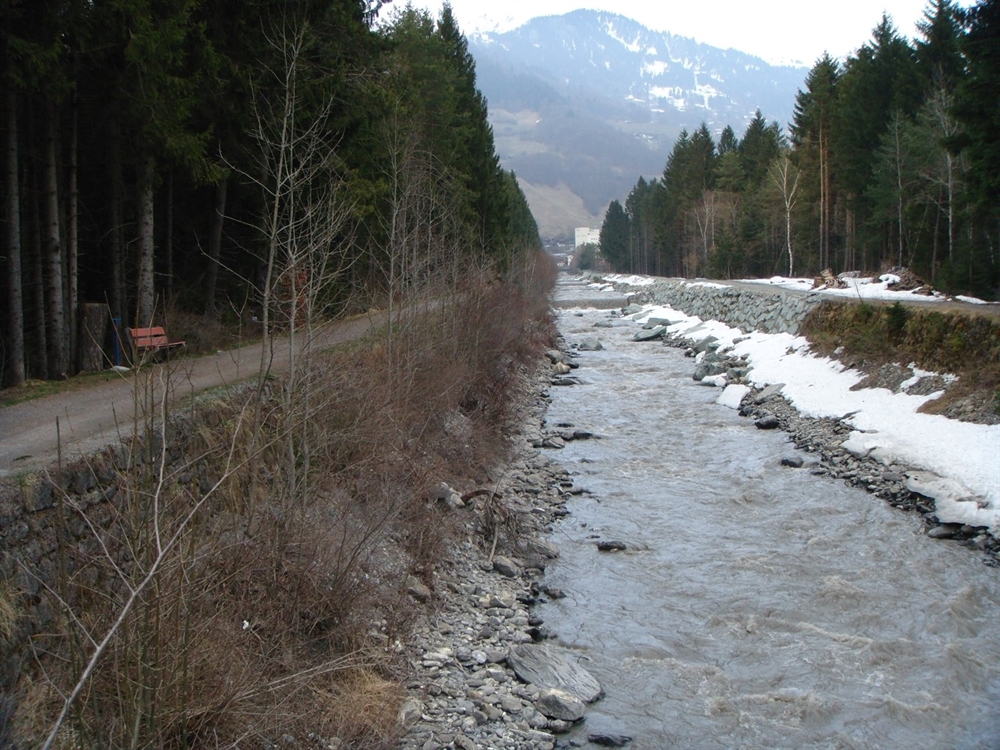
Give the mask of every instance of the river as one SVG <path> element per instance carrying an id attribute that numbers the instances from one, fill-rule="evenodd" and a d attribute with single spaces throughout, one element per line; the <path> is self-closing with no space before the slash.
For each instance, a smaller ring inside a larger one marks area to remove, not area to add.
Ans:
<path id="1" fill-rule="evenodd" d="M 579 356 L 581 386 L 552 388 L 547 424 L 569 424 L 601 436 L 549 452 L 591 493 L 575 500 L 553 536 L 563 555 L 546 573 L 546 583 L 565 590 L 567 597 L 538 607 L 546 625 L 604 685 L 607 696 L 592 706 L 577 736 L 598 730 L 632 735 L 632 748 L 1000 748 L 1000 573 L 967 548 L 925 537 L 920 519 L 836 480 L 779 465 L 794 449 L 781 432 L 761 432 L 731 409 L 713 403 L 720 391 L 693 382 L 691 361 L 675 348 L 631 342 L 636 324 L 612 318 L 614 328 L 594 328 L 594 322 L 610 320 L 607 310 L 561 311 L 558 325 L 569 343 L 596 335 L 605 349 Z M 595 548 L 597 539 L 625 541 L 627 552 L 601 553 Z"/>

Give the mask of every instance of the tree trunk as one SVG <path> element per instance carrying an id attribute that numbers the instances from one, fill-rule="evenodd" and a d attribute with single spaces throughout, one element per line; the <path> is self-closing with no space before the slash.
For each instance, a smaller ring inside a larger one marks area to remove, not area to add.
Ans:
<path id="1" fill-rule="evenodd" d="M 7 132 L 5 170 L 5 217 L 7 232 L 7 265 L 8 307 L 6 364 L 7 370 L 5 383 L 9 386 L 21 385 L 25 379 L 24 322 L 21 257 L 21 234 L 18 156 L 17 99 L 13 85 L 9 80 L 5 96 L 5 104 L 7 115 L 6 128 Z"/>
<path id="2" fill-rule="evenodd" d="M 894 136 L 896 151 L 897 203 L 898 247 L 898 258 L 897 265 L 901 267 L 903 265 L 904 243 L 904 208 L 903 191 L 902 168 L 902 153 L 901 149 L 899 115 L 897 111 L 894 123 Z"/>
<path id="3" fill-rule="evenodd" d="M 104 346 L 110 314 L 110 309 L 106 303 L 86 303 L 81 306 L 80 326 L 80 370 L 84 372 L 95 372 L 104 369 L 108 360 L 104 353 Z"/>
<path id="4" fill-rule="evenodd" d="M 215 302 L 219 266 L 221 255 L 221 243 L 224 224 L 227 194 L 228 178 L 223 177 L 216 185 L 214 209 L 209 239 L 208 250 L 209 265 L 206 273 L 204 290 L 205 300 L 205 315 L 214 321 L 218 316 L 218 311 Z"/>
<path id="5" fill-rule="evenodd" d="M 166 200 L 165 233 L 165 244 L 164 251 L 166 266 L 165 299 L 169 305 L 173 299 L 173 283 L 174 275 L 173 252 L 173 225 L 174 203 L 174 173 L 172 169 L 168 172 L 168 179 Z"/>
<path id="6" fill-rule="evenodd" d="M 828 246 L 829 237 L 828 220 L 827 168 L 826 163 L 827 159 L 825 137 L 825 128 L 821 120 L 819 132 L 819 158 L 820 180 L 820 228 L 819 266 L 821 270 L 829 267 Z"/>
<path id="7" fill-rule="evenodd" d="M 42 236 L 43 231 L 39 203 L 41 192 L 40 177 L 38 173 L 39 166 L 36 162 L 30 170 L 31 178 L 29 194 L 36 197 L 28 201 L 28 225 L 30 229 L 30 253 L 32 278 L 31 285 L 31 297 L 33 316 L 34 346 L 28 354 L 34 356 L 36 367 L 35 376 L 42 379 L 48 379 L 47 335 L 44 274 L 44 252 Z"/>
<path id="8" fill-rule="evenodd" d="M 948 219 L 948 243 L 949 263 L 954 264 L 954 186 L 953 165 L 952 156 L 947 150 L 945 155 L 947 168 Z"/>
<path id="9" fill-rule="evenodd" d="M 78 241 L 78 97 L 75 89 L 72 94 L 72 112 L 68 174 L 66 243 L 68 280 L 67 278 L 69 331 L 70 361 L 75 364 L 78 360 L 78 310 L 79 306 L 78 291 L 78 268 L 79 264 Z"/>
<path id="10" fill-rule="evenodd" d="M 151 157 L 143 155 L 139 157 L 138 172 L 138 190 L 137 225 L 139 262 L 137 312 L 136 327 L 148 327 L 152 325 L 155 302 L 154 270 L 154 163 Z"/>
<path id="11" fill-rule="evenodd" d="M 112 316 L 122 321 L 126 320 L 125 309 L 126 304 L 124 280 L 123 202 L 124 191 L 120 133 L 117 121 L 113 121 L 110 131 L 109 144 L 109 167 L 111 186 L 111 226 L 109 235 L 111 244 L 111 279 L 110 302 Z"/>
<path id="12" fill-rule="evenodd" d="M 69 353 L 64 296 L 65 285 L 59 215 L 60 206 L 57 167 L 57 108 L 49 103 L 46 114 L 45 193 L 45 250 L 47 258 L 48 270 L 49 355 L 49 375 L 54 378 L 67 377 L 69 373 Z"/>

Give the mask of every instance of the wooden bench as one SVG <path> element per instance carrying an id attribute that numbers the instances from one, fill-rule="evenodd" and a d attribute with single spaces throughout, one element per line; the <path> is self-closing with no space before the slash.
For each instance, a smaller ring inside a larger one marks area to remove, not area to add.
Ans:
<path id="1" fill-rule="evenodd" d="M 185 346 L 185 341 L 169 341 L 165 329 L 161 326 L 144 328 L 126 328 L 132 343 L 133 351 L 137 354 L 168 352 L 172 349 Z"/>

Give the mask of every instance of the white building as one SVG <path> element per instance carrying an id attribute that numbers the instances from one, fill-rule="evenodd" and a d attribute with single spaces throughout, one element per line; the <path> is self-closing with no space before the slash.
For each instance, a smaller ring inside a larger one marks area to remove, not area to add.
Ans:
<path id="1" fill-rule="evenodd" d="M 599 246 L 600 242 L 600 229 L 593 229 L 586 227 L 575 228 L 575 247 L 579 247 L 586 244 L 591 244 Z"/>

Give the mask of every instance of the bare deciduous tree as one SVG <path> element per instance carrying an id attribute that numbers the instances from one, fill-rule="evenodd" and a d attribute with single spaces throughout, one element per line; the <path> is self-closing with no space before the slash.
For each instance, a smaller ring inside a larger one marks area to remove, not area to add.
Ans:
<path id="1" fill-rule="evenodd" d="M 772 164 L 768 170 L 770 178 L 780 194 L 783 204 L 784 211 L 785 237 L 788 256 L 788 277 L 794 276 L 794 253 L 792 231 L 792 213 L 797 201 L 796 193 L 798 188 L 799 172 L 792 163 L 789 157 L 786 153 Z"/>

